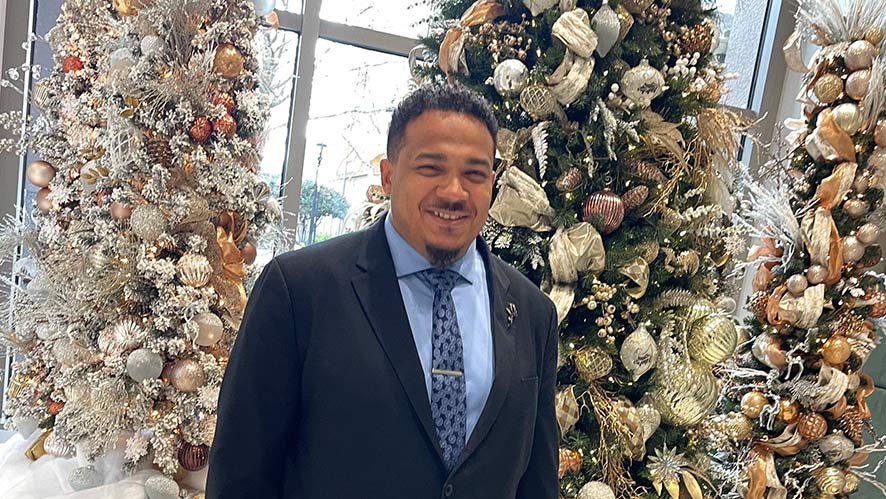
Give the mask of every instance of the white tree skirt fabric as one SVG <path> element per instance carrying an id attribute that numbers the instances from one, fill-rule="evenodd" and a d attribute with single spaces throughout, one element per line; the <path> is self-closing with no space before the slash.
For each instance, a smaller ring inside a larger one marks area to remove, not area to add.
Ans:
<path id="1" fill-rule="evenodd" d="M 114 451 L 92 464 L 105 476 L 104 485 L 86 490 L 75 491 L 68 482 L 68 478 L 74 469 L 89 464 L 83 457 L 61 458 L 46 455 L 33 462 L 25 456 L 25 452 L 39 436 L 40 432 L 36 431 L 26 439 L 17 433 L 0 445 L 0 499 L 148 499 L 143 486 L 146 479 L 160 473 L 152 469 L 141 470 L 132 475 L 126 475 L 119 469 L 122 462 L 122 451 Z M 206 470 L 200 472 L 189 474 L 183 481 L 189 490 L 202 490 L 205 484 Z"/>

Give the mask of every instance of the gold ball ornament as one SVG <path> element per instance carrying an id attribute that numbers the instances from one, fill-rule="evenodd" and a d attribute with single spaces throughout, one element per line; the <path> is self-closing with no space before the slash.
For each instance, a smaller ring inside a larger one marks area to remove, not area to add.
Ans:
<path id="1" fill-rule="evenodd" d="M 797 422 L 797 428 L 800 435 L 805 439 L 811 441 L 816 441 L 827 435 L 828 425 L 826 419 L 816 412 L 809 412 L 801 415 Z"/>
<path id="2" fill-rule="evenodd" d="M 854 263 L 860 260 L 864 256 L 865 246 L 854 236 L 848 236 L 842 239 L 843 260 L 849 263 Z"/>
<path id="3" fill-rule="evenodd" d="M 864 39 L 870 43 L 875 46 L 879 45 L 884 39 L 884 32 L 882 27 L 878 26 L 871 26 L 865 31 Z"/>
<path id="4" fill-rule="evenodd" d="M 849 216 L 854 218 L 858 218 L 868 213 L 869 209 L 868 203 L 862 199 L 853 198 L 846 201 L 843 205 L 843 209 Z"/>
<path id="5" fill-rule="evenodd" d="M 244 68 L 244 58 L 238 49 L 229 43 L 223 43 L 218 46 L 213 62 L 213 71 L 220 74 L 226 78 L 235 78 L 240 75 Z"/>
<path id="6" fill-rule="evenodd" d="M 871 77 L 871 72 L 868 68 L 863 70 L 855 71 L 848 76 L 845 85 L 845 90 L 847 95 L 856 100 L 861 100 L 866 94 L 868 90 Z"/>
<path id="7" fill-rule="evenodd" d="M 816 484 L 821 492 L 825 494 L 834 495 L 841 494 L 845 486 L 845 474 L 841 469 L 834 467 L 827 467 L 816 473 L 815 480 Z"/>
<path id="8" fill-rule="evenodd" d="M 176 389 L 183 392 L 192 393 L 196 391 L 205 384 L 205 374 L 203 368 L 196 360 L 190 359 L 180 359 L 174 363 L 169 373 L 169 381 Z"/>
<path id="9" fill-rule="evenodd" d="M 841 335 L 833 335 L 822 345 L 821 354 L 823 359 L 830 364 L 835 365 L 843 364 L 851 355 L 851 346 L 847 338 Z"/>
<path id="10" fill-rule="evenodd" d="M 817 79 L 813 86 L 813 92 L 819 101 L 824 104 L 830 104 L 839 98 L 843 91 L 843 81 L 838 75 L 831 73 L 826 73 Z"/>
<path id="11" fill-rule="evenodd" d="M 556 99 L 552 92 L 546 87 L 542 85 L 528 85 L 520 94 L 520 103 L 524 110 L 531 115 L 539 118 L 543 118 L 555 112 L 557 107 Z"/>
<path id="12" fill-rule="evenodd" d="M 36 205 L 39 210 L 43 212 L 48 212 L 58 208 L 53 201 L 49 199 L 50 189 L 45 187 L 36 192 L 35 199 Z"/>
<path id="13" fill-rule="evenodd" d="M 768 402 L 768 400 L 765 395 L 758 391 L 750 391 L 743 396 L 741 400 L 741 411 L 747 418 L 754 419 L 758 418 L 762 413 L 762 411 Z"/>
<path id="14" fill-rule="evenodd" d="M 800 405 L 796 401 L 784 400 L 784 399 L 780 401 L 779 406 L 778 420 L 787 424 L 791 424 L 796 421 L 800 414 Z"/>
<path id="15" fill-rule="evenodd" d="M 712 43 L 713 39 L 710 27 L 706 24 L 698 24 L 691 27 L 681 27 L 677 42 L 682 54 L 687 55 L 691 55 L 697 53 L 704 55 L 711 51 Z"/>
<path id="16" fill-rule="evenodd" d="M 742 414 L 738 413 L 730 413 L 724 422 L 724 432 L 729 438 L 735 441 L 742 441 L 750 439 L 753 435 L 754 429 L 753 423 L 749 418 Z"/>
<path id="17" fill-rule="evenodd" d="M 859 228 L 856 232 L 856 237 L 862 244 L 869 245 L 875 243 L 879 239 L 880 231 L 876 224 L 872 223 L 866 223 Z"/>
<path id="18" fill-rule="evenodd" d="M 41 160 L 37 160 L 27 165 L 26 172 L 27 179 L 33 184 L 39 187 L 44 188 L 48 187 L 50 183 L 55 176 L 56 172 L 55 168 L 48 162 Z"/>
<path id="19" fill-rule="evenodd" d="M 207 465 L 208 461 L 209 447 L 205 445 L 194 445 L 187 442 L 182 442 L 178 451 L 178 458 L 179 462 L 184 469 L 193 472 L 201 470 Z"/>
<path id="20" fill-rule="evenodd" d="M 851 103 L 844 103 L 833 108 L 831 115 L 837 125 L 848 134 L 852 135 L 858 132 L 863 122 L 863 117 L 857 104 Z"/>
<path id="21" fill-rule="evenodd" d="M 870 68 L 874 58 L 878 55 L 879 51 L 875 45 L 866 40 L 859 40 L 851 43 L 844 56 L 844 61 L 847 67 L 853 71 Z"/>
<path id="22" fill-rule="evenodd" d="M 691 358 L 709 365 L 714 365 L 726 359 L 734 352 L 738 337 L 736 328 L 731 318 L 723 314 L 713 314 L 694 322 L 690 332 L 688 344 L 688 351 Z"/>
<path id="23" fill-rule="evenodd" d="M 586 199 L 583 205 L 583 220 L 592 224 L 603 234 L 609 234 L 616 230 L 621 224 L 624 218 L 625 208 L 622 198 L 610 190 L 607 189 L 593 193 Z"/>
<path id="24" fill-rule="evenodd" d="M 661 414 L 662 420 L 673 426 L 685 427 L 697 425 L 707 416 L 714 407 L 718 398 L 717 380 L 707 366 L 693 363 L 686 366 L 679 367 L 666 374 L 660 370 L 654 388 L 648 392 L 648 398 L 654 408 Z"/>
<path id="25" fill-rule="evenodd" d="M 184 284 L 197 288 L 204 286 L 208 283 L 213 273 L 213 269 L 207 257 L 196 253 L 185 253 L 179 260 L 176 266 L 178 275 L 180 279 Z"/>
<path id="26" fill-rule="evenodd" d="M 574 352 L 573 357 L 576 369 L 581 377 L 587 382 L 591 382 L 608 374 L 611 370 L 613 366 L 613 360 L 609 354 L 599 349 L 592 347 L 583 347 Z"/>
<path id="27" fill-rule="evenodd" d="M 877 123 L 874 134 L 874 139 L 876 144 L 881 147 L 886 148 L 886 120 L 881 120 Z"/>
<path id="28" fill-rule="evenodd" d="M 853 473 L 849 472 L 844 472 L 844 487 L 842 492 L 845 494 L 851 494 L 857 491 L 859 487 L 859 479 L 857 475 Z"/>

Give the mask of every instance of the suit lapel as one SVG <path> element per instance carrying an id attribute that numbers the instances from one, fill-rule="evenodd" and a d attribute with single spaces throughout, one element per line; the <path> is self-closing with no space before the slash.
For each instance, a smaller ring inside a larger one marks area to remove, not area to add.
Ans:
<path id="1" fill-rule="evenodd" d="M 386 238 L 383 219 L 368 230 L 366 251 L 357 263 L 359 269 L 352 282 L 356 294 L 378 340 L 385 351 L 431 444 L 436 450 L 442 463 L 443 453 L 438 440 L 432 416 L 424 377 L 406 312 Z"/>
<path id="2" fill-rule="evenodd" d="M 491 257 L 485 243 L 480 239 L 479 248 L 487 269 L 487 284 L 490 296 L 494 357 L 494 380 L 486 404 L 459 460 L 456 469 L 477 449 L 495 422 L 506 399 L 513 377 L 513 365 L 516 353 L 514 336 L 510 330 L 513 317 L 509 317 L 508 308 L 517 302 L 510 293 L 510 283 L 501 262 Z"/>

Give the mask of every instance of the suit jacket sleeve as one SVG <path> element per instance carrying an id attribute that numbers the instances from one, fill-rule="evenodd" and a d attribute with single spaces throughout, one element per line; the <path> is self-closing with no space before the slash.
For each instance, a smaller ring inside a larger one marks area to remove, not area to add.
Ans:
<path id="1" fill-rule="evenodd" d="M 293 305 L 279 262 L 275 259 L 267 265 L 253 288 L 221 387 L 216 434 L 210 453 L 206 497 L 216 499 L 253 497 L 278 498 L 283 496 L 283 471 L 287 447 L 295 441 L 300 391 L 300 365 Z"/>
<path id="2" fill-rule="evenodd" d="M 555 398 L 557 374 L 558 338 L 557 316 L 553 305 L 549 304 L 551 314 L 542 356 L 542 365 L 540 377 L 537 416 L 530 462 L 520 482 L 517 493 L 517 499 L 557 499 L 559 495 L 558 466 L 559 453 L 558 448 L 559 432 L 556 421 L 555 406 Z"/>

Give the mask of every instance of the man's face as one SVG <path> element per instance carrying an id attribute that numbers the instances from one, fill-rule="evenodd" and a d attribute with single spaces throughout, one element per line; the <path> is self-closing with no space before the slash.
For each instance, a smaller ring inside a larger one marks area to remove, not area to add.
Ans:
<path id="1" fill-rule="evenodd" d="M 490 206 L 494 176 L 492 169 L 494 154 L 493 138 L 484 124 L 472 116 L 455 112 L 434 110 L 425 112 L 409 122 L 405 131 L 403 143 L 396 160 L 383 160 L 381 164 L 382 182 L 385 191 L 391 198 L 391 215 L 393 225 L 409 244 L 436 266 L 445 265 L 463 256 L 480 232 L 486 220 Z"/>

